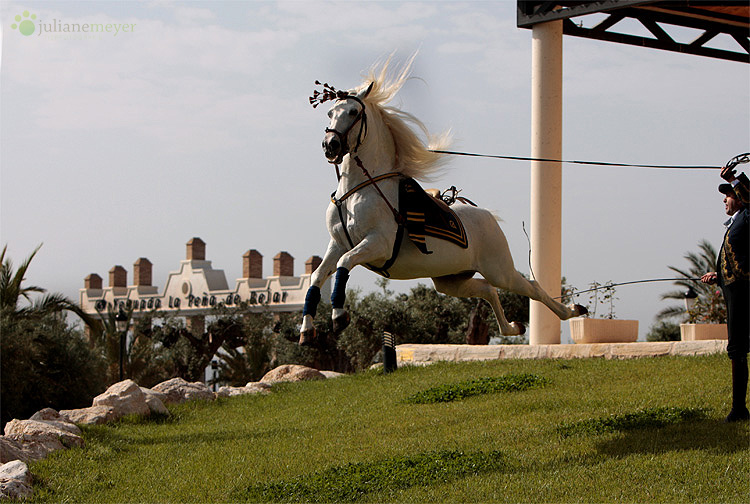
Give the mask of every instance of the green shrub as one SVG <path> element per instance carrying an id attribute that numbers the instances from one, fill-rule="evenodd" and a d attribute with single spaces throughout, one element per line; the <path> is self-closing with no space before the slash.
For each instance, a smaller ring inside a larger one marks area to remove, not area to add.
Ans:
<path id="1" fill-rule="evenodd" d="M 647 341 L 653 342 L 662 341 L 678 341 L 681 339 L 680 326 L 676 323 L 668 321 L 661 321 L 651 327 L 649 332 L 646 337 Z"/>
<path id="2" fill-rule="evenodd" d="M 249 486 L 244 492 L 239 492 L 238 498 L 253 502 L 350 502 L 358 500 L 371 493 L 402 490 L 417 485 L 428 485 L 448 482 L 459 478 L 504 470 L 506 466 L 505 457 L 499 451 L 467 453 L 460 451 L 440 451 L 419 454 L 415 456 L 404 456 L 366 463 L 351 463 L 283 481 Z"/>
<path id="3" fill-rule="evenodd" d="M 499 377 L 487 377 L 451 384 L 437 386 L 418 393 L 406 399 L 406 403 L 425 404 L 443 402 L 450 402 L 477 395 L 501 392 L 512 392 L 541 387 L 547 384 L 549 380 L 533 374 L 518 374 Z"/>
<path id="4" fill-rule="evenodd" d="M 607 417 L 596 419 L 589 419 L 577 422 L 562 424 L 556 429 L 563 438 L 575 435 L 587 435 L 638 429 L 662 428 L 668 425 L 703 419 L 707 417 L 706 409 L 698 408 L 664 407 L 645 409 L 631 413 L 619 414 L 614 414 Z"/>
<path id="5" fill-rule="evenodd" d="M 58 410 L 90 406 L 93 398 L 105 389 L 105 364 L 103 358 L 92 350 L 80 332 L 68 326 L 62 317 L 55 315 L 31 319 L 3 317 L 0 344 L 0 369 L 2 373 L 0 384 L 0 394 L 2 398 L 2 425 L 14 418 L 25 419 L 44 407 L 52 407 Z"/>

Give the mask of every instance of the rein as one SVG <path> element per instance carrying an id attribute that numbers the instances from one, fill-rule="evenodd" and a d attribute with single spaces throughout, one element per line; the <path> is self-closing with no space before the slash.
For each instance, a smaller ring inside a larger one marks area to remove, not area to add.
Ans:
<path id="1" fill-rule="evenodd" d="M 385 179 L 400 176 L 402 174 L 395 172 L 384 174 L 370 179 L 359 184 L 347 192 L 339 198 L 335 198 L 335 191 L 331 196 L 331 200 L 334 204 L 339 205 L 342 203 L 352 195 L 368 185 L 375 184 L 380 181 Z"/>
<path id="2" fill-rule="evenodd" d="M 395 262 L 398 256 L 404 233 L 406 220 L 404 216 L 393 207 L 376 182 L 395 177 L 402 177 L 403 175 L 397 172 L 392 172 L 377 176 L 373 178 L 366 169 L 358 156 L 354 156 L 355 161 L 368 179 L 348 191 L 340 198 L 335 198 L 336 190 L 331 194 L 331 202 L 335 204 L 344 233 L 351 248 L 354 249 L 355 245 L 350 235 L 345 222 L 342 207 L 345 200 L 358 191 L 370 185 L 374 186 L 378 193 L 391 211 L 398 226 L 396 237 L 391 258 L 387 260 L 383 266 L 377 267 L 371 264 L 365 264 L 366 267 L 386 278 L 390 277 L 388 270 Z M 337 173 L 339 173 L 339 167 L 335 164 Z"/>
<path id="3" fill-rule="evenodd" d="M 403 215 L 394 208 L 389 201 L 377 184 L 375 180 L 371 176 L 364 166 L 362 162 L 358 156 L 355 156 L 354 159 L 357 164 L 361 169 L 367 178 L 369 182 L 373 185 L 392 213 L 396 222 L 399 226 L 403 226 L 406 221 Z M 392 174 L 388 174 L 386 175 L 400 176 L 401 174 L 397 172 L 392 172 Z"/>
<path id="4" fill-rule="evenodd" d="M 369 264 L 365 264 L 366 267 L 386 278 L 390 277 L 388 270 L 395 262 L 398 256 L 404 233 L 406 218 L 393 207 L 377 185 L 377 182 L 390 178 L 403 176 L 399 173 L 393 172 L 377 176 L 373 178 L 365 168 L 358 157 L 354 159 L 369 179 L 364 181 L 348 191 L 340 198 L 335 198 L 336 190 L 331 194 L 331 202 L 335 204 L 344 234 L 352 250 L 355 246 L 346 225 L 342 208 L 344 201 L 359 190 L 370 185 L 374 186 L 392 212 L 398 226 L 396 237 L 391 258 L 387 260 L 383 266 L 379 267 Z M 338 174 L 338 165 L 336 165 L 337 172 Z"/>

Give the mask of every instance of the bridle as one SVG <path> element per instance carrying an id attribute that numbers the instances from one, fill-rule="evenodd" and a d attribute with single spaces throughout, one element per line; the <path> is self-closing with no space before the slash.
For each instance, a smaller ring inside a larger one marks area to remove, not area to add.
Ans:
<path id="1" fill-rule="evenodd" d="M 338 101 L 353 100 L 360 104 L 361 108 L 354 120 L 343 132 L 337 130 L 333 128 L 326 128 L 324 132 L 334 134 L 338 140 L 341 146 L 341 150 L 335 159 L 328 161 L 336 166 L 338 180 L 340 180 L 340 175 L 338 166 L 342 161 L 344 156 L 350 152 L 348 138 L 349 134 L 358 122 L 360 126 L 357 136 L 357 140 L 352 153 L 356 154 L 363 141 L 364 137 L 367 133 L 367 122 L 366 107 L 363 101 L 358 97 L 351 95 L 344 91 L 339 91 L 337 97 Z"/>
<path id="2" fill-rule="evenodd" d="M 332 100 L 340 101 L 349 100 L 355 100 L 361 107 L 356 117 L 347 128 L 343 132 L 332 128 L 325 128 L 326 134 L 330 133 L 334 135 L 341 145 L 341 150 L 335 159 L 328 161 L 336 166 L 338 179 L 340 180 L 340 173 L 338 167 L 346 154 L 352 153 L 356 154 L 363 141 L 364 137 L 367 133 L 367 122 L 366 107 L 363 101 L 357 96 L 350 93 L 351 92 L 336 89 L 327 83 L 322 83 L 316 79 L 315 84 L 323 87 L 322 91 L 314 90 L 313 95 L 309 97 L 309 103 L 315 108 L 322 103 Z M 358 122 L 360 126 L 354 150 L 350 152 L 348 137 L 351 131 Z M 369 93 L 374 83 L 371 83 L 369 88 L 364 92 L 365 96 Z"/>

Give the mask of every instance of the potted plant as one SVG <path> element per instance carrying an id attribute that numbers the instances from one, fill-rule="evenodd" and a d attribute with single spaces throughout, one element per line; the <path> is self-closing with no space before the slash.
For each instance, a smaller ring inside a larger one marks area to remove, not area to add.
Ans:
<path id="1" fill-rule="evenodd" d="M 686 341 L 728 339 L 726 320 L 726 307 L 720 290 L 713 290 L 710 297 L 703 296 L 695 298 L 693 302 L 689 305 L 687 310 L 688 318 L 687 323 L 680 324 L 681 340 Z"/>
<path id="2" fill-rule="evenodd" d="M 588 316 L 573 318 L 569 320 L 572 340 L 576 343 L 588 344 L 595 343 L 610 343 L 633 342 L 638 339 L 638 321 L 616 319 L 614 314 L 615 288 L 611 281 L 603 284 L 594 281 L 591 285 L 589 300 L 589 312 Z M 600 318 L 596 318 L 597 310 L 601 311 L 603 306 L 604 312 Z"/>

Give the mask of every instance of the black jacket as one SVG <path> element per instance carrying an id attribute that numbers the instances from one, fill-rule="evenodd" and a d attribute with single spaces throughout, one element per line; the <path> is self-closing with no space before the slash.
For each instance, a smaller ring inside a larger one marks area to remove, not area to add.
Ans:
<path id="1" fill-rule="evenodd" d="M 745 174 L 740 174 L 738 178 L 739 182 L 734 188 L 735 192 L 744 205 L 743 209 L 735 216 L 734 220 L 726 232 L 719 255 L 717 268 L 719 283 L 722 287 L 729 285 L 739 280 L 747 281 L 750 277 L 749 255 L 750 251 L 750 182 Z"/>

